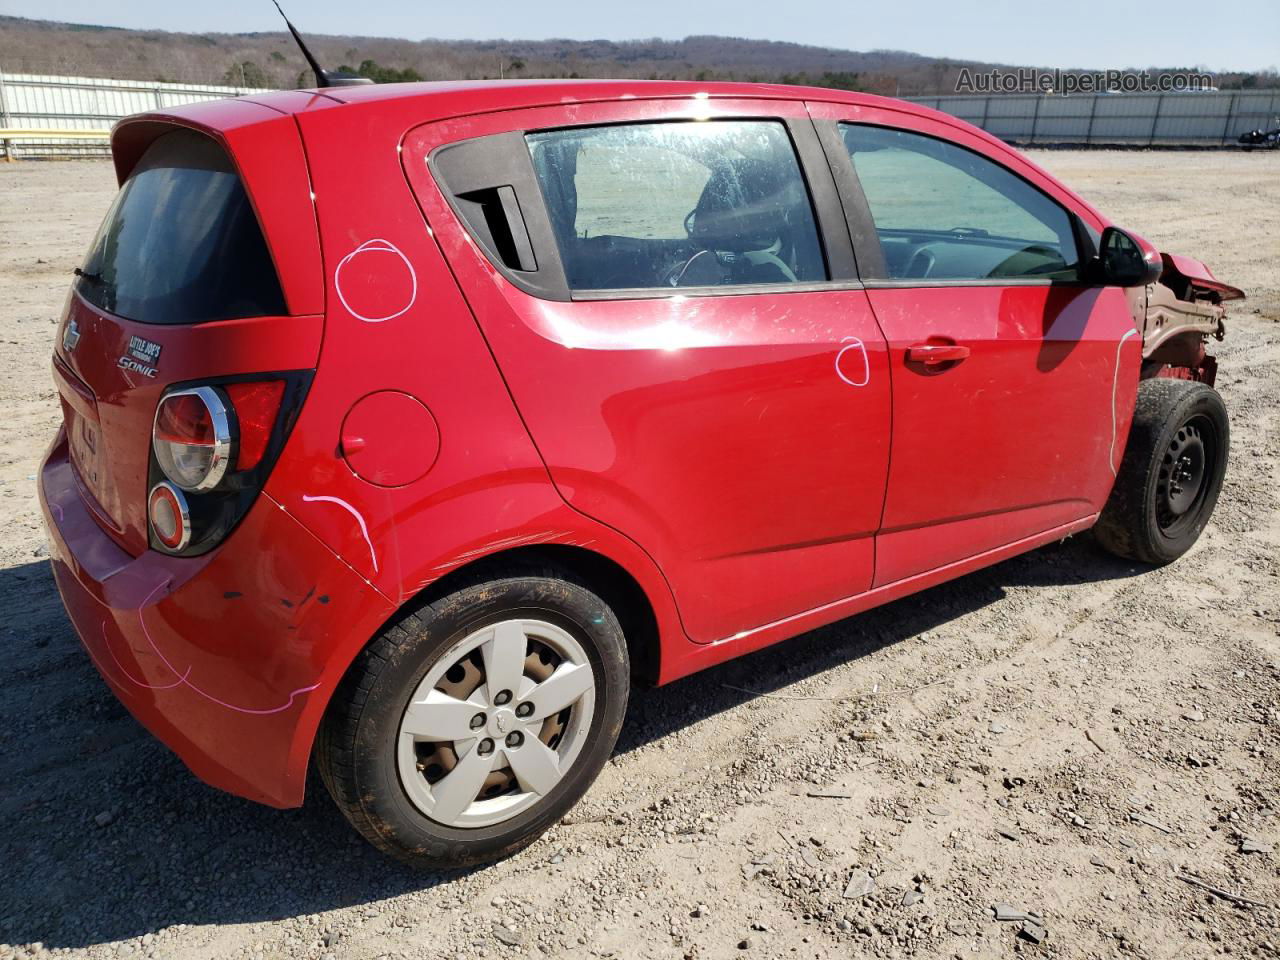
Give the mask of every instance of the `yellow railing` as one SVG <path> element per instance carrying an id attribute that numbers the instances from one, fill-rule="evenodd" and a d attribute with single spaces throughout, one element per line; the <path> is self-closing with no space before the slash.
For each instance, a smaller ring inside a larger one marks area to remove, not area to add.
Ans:
<path id="1" fill-rule="evenodd" d="M 107 140 L 110 136 L 110 130 L 61 129 L 41 128 L 10 128 L 0 127 L 0 142 L 3 146 L 3 159 L 12 162 L 17 159 L 12 140 L 62 140 L 66 139 Z"/>
<path id="2" fill-rule="evenodd" d="M 59 129 L 37 128 L 0 128 L 0 139 L 57 139 L 80 138 L 109 138 L 110 130 Z"/>

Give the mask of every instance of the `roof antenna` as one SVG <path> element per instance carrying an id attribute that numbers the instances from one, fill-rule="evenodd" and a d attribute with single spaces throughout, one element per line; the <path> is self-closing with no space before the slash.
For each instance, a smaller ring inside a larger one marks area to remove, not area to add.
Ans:
<path id="1" fill-rule="evenodd" d="M 370 78 L 356 76 L 345 72 L 329 71 L 322 68 L 308 48 L 300 34 L 290 21 L 277 0 L 272 0 L 313 72 L 316 78 L 316 86 L 320 88 L 335 86 L 343 86 L 369 84 L 373 82 Z"/>

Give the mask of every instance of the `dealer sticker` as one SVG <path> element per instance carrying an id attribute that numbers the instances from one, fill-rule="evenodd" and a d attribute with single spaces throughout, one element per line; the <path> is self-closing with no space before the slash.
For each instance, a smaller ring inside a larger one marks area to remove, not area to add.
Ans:
<path id="1" fill-rule="evenodd" d="M 118 366 L 123 369 L 133 371 L 152 378 L 156 377 L 158 364 L 162 349 L 162 345 L 138 336 L 130 336 L 127 353 L 119 358 Z"/>

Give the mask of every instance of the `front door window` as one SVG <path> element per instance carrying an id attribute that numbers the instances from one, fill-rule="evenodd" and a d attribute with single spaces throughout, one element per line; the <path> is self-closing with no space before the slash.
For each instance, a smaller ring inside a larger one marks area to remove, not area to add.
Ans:
<path id="1" fill-rule="evenodd" d="M 840 131 L 865 195 L 884 256 L 886 280 L 950 280 L 1077 279 L 1079 260 L 1070 217 L 1058 204 L 1008 170 L 967 149 L 934 138 L 905 131 L 858 124 L 840 124 Z"/>

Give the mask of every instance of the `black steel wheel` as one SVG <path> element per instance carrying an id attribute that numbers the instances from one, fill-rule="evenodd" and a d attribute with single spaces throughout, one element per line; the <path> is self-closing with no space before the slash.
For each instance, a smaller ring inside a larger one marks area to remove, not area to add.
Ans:
<path id="1" fill-rule="evenodd" d="M 1095 528 L 1095 537 L 1104 548 L 1122 557 L 1158 565 L 1171 563 L 1194 545 L 1208 521 L 1217 502 L 1225 474 L 1229 443 L 1229 422 L 1222 399 L 1212 388 L 1197 382 L 1167 378 L 1156 378 L 1141 381 L 1129 438 L 1113 490 Z"/>
<path id="2" fill-rule="evenodd" d="M 1209 488 L 1209 464 L 1213 457 L 1213 448 L 1217 442 L 1217 433 L 1213 422 L 1204 415 L 1193 418 L 1176 432 L 1162 458 L 1157 478 L 1156 515 L 1160 529 L 1166 537 L 1176 537 L 1195 522 Z"/>

